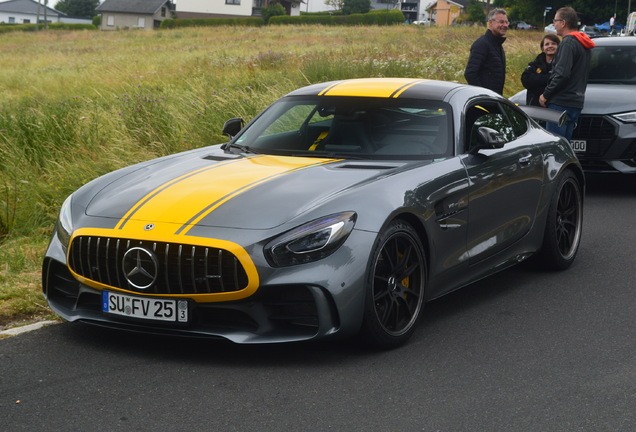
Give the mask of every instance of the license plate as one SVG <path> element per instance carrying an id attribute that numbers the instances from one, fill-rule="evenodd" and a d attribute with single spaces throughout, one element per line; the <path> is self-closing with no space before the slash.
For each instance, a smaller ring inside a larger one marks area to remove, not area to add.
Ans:
<path id="1" fill-rule="evenodd" d="M 105 291 L 102 291 L 102 311 L 106 313 L 135 318 L 158 321 L 177 322 L 183 323 L 188 322 L 188 300 L 165 299 L 140 297 L 127 295 Z"/>
<path id="2" fill-rule="evenodd" d="M 571 140 L 570 142 L 572 149 L 576 152 L 585 152 L 586 150 L 586 140 Z"/>

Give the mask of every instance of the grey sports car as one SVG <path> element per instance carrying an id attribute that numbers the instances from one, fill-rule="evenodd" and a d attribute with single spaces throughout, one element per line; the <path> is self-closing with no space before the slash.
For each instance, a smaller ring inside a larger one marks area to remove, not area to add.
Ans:
<path id="1" fill-rule="evenodd" d="M 585 171 L 593 173 L 636 173 L 636 37 L 607 37 L 594 39 L 596 47 L 592 49 L 592 57 L 584 107 L 572 137 L 571 143 Z M 526 99 L 525 90 L 511 97 L 511 101 L 524 105 Z"/>
<path id="2" fill-rule="evenodd" d="M 243 128 L 241 119 L 230 119 L 223 128 L 231 141 L 161 158 L 112 172 L 83 186 L 64 202 L 43 265 L 43 291 L 51 307 L 64 319 L 141 332 L 225 338 L 238 343 L 286 342 L 358 335 L 378 347 L 389 348 L 401 345 L 412 335 L 426 302 L 533 256 L 548 269 L 566 269 L 574 260 L 581 240 L 584 178 L 579 162 L 566 141 L 545 131 L 517 106 L 489 90 L 455 83 L 418 79 L 388 78 L 338 81 L 307 86 L 280 98 Z M 532 114 L 540 117 L 547 110 L 537 109 Z"/>

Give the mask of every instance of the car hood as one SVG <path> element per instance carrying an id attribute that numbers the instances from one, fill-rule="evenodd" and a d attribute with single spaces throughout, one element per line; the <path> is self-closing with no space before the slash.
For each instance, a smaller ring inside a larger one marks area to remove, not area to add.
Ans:
<path id="1" fill-rule="evenodd" d="M 584 107 L 581 113 L 592 115 L 602 115 L 613 114 L 632 111 L 636 110 L 636 101 L 633 96 L 632 90 L 632 86 L 621 84 L 588 84 L 586 92 Z M 509 98 L 512 102 L 521 105 L 525 105 L 526 101 L 526 90 L 522 90 Z"/>
<path id="2" fill-rule="evenodd" d="M 333 159 L 255 155 L 248 157 L 229 157 L 220 152 L 204 155 L 190 153 L 157 161 L 122 173 L 119 177 L 108 177 L 109 182 L 93 195 L 86 207 L 86 215 L 112 219 L 115 228 L 122 229 L 129 224 L 172 224 L 175 233 L 186 231 L 195 226 L 202 226 L 251 229 L 269 229 L 280 225 L 293 218 L 334 198 L 343 191 L 369 183 L 387 175 L 405 163 L 399 162 L 347 161 Z M 340 210 L 352 210 L 352 205 Z"/>
<path id="3" fill-rule="evenodd" d="M 617 84 L 588 84 L 586 92 L 585 102 L 582 114 L 612 114 L 636 110 L 636 101 L 633 96 L 633 86 Z"/>

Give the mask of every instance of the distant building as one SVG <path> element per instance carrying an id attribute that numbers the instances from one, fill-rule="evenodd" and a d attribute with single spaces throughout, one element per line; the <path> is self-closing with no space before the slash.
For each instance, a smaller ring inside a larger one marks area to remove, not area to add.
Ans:
<path id="1" fill-rule="evenodd" d="M 176 8 L 176 18 L 180 19 L 197 18 L 232 18 L 258 16 L 262 16 L 262 10 L 270 5 L 274 1 L 268 0 L 178 0 Z M 294 16 L 300 15 L 301 8 L 301 3 L 305 3 L 308 0 L 277 0 L 285 9 L 287 15 Z"/>
<path id="2" fill-rule="evenodd" d="M 372 0 L 371 3 L 372 10 L 393 9 L 401 10 L 405 18 L 405 21 L 411 23 L 416 21 L 418 22 L 430 20 L 430 16 L 427 5 L 434 4 L 436 0 Z"/>
<path id="3" fill-rule="evenodd" d="M 159 28 L 162 20 L 174 18 L 174 4 L 169 0 L 106 0 L 96 8 L 96 12 L 101 14 L 100 30 L 139 29 L 150 30 Z"/>
<path id="4" fill-rule="evenodd" d="M 0 2 L 0 23 L 7 24 L 34 24 L 38 22 L 43 23 L 58 23 L 62 22 L 67 23 L 91 23 L 91 20 L 69 17 L 63 13 L 32 0 L 9 0 Z"/>
<path id="5" fill-rule="evenodd" d="M 456 19 L 465 12 L 471 2 L 467 0 L 436 0 L 438 1 L 427 8 L 434 20 L 435 25 L 440 26 L 448 26 L 454 24 Z"/>

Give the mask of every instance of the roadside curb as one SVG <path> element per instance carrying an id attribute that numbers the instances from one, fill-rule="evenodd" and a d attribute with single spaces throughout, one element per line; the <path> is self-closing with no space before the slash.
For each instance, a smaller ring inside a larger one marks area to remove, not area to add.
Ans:
<path id="1" fill-rule="evenodd" d="M 13 328 L 2 331 L 0 331 L 0 337 L 5 336 L 14 336 L 36 330 L 48 325 L 59 323 L 59 321 L 53 320 L 46 320 L 48 321 L 43 321 L 31 324 Z"/>

